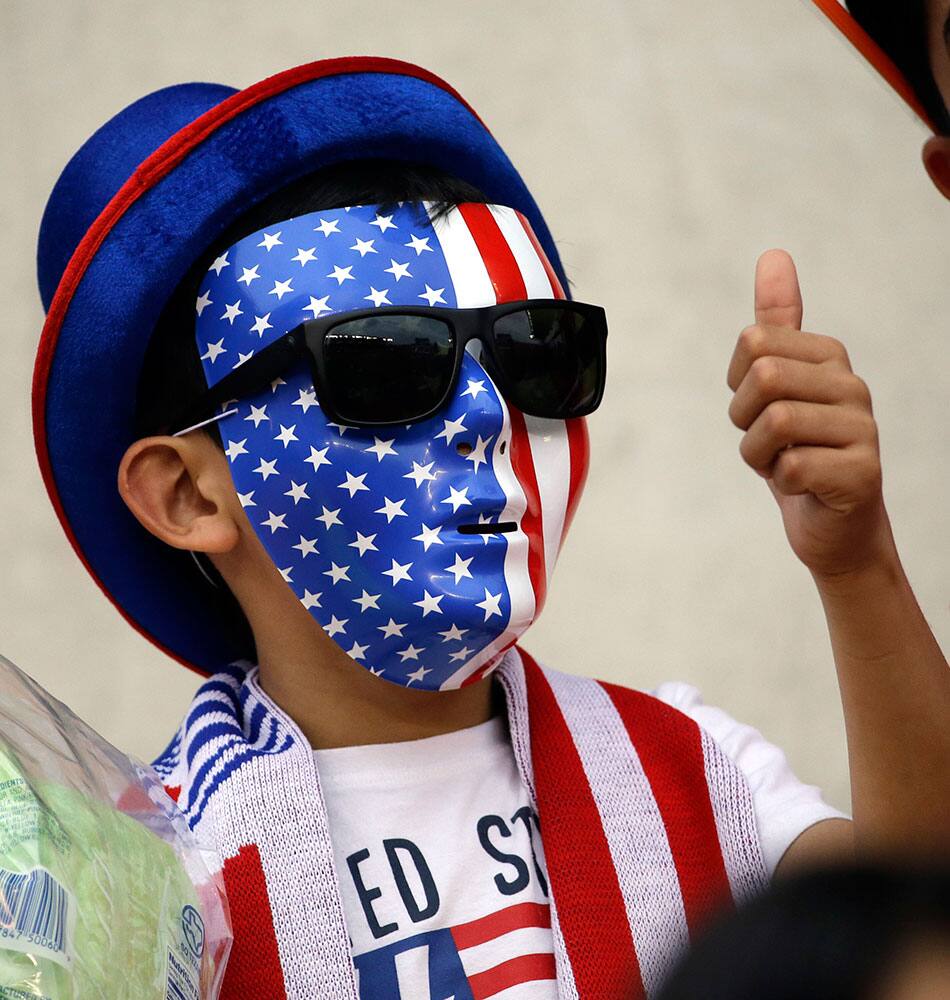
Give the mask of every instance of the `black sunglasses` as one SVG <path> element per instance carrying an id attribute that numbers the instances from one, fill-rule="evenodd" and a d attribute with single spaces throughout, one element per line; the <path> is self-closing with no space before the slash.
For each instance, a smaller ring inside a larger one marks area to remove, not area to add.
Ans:
<path id="1" fill-rule="evenodd" d="M 528 300 L 478 308 L 418 307 L 384 307 L 337 314 L 305 321 L 248 359 L 168 421 L 172 429 L 187 427 L 227 402 L 250 395 L 281 375 L 301 359 L 308 360 L 316 394 L 324 414 L 334 423 L 370 427 L 414 423 L 431 417 L 445 405 L 456 383 L 467 343 L 478 338 L 484 347 L 480 361 L 507 401 L 528 415 L 564 419 L 590 414 L 601 403 L 606 375 L 606 315 L 602 307 L 565 300 Z"/>

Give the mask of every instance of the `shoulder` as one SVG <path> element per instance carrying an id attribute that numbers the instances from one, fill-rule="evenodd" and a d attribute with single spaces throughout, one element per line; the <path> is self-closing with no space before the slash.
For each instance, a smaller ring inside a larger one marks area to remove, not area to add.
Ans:
<path id="1" fill-rule="evenodd" d="M 783 750 L 771 742 L 755 727 L 738 721 L 722 708 L 706 704 L 698 688 L 685 683 L 666 682 L 654 689 L 653 694 L 692 719 L 708 734 L 741 771 L 751 791 L 756 821 L 766 867 L 771 875 L 788 846 L 807 828 L 825 819 L 846 818 L 845 814 L 825 802 L 820 789 L 799 779 L 794 772 Z"/>
<path id="2" fill-rule="evenodd" d="M 787 779 L 794 779 L 785 754 L 779 747 L 772 743 L 756 728 L 737 720 L 722 708 L 706 703 L 700 691 L 692 685 L 680 682 L 665 682 L 652 691 L 653 695 L 690 718 L 719 745 L 722 750 L 740 767 L 755 792 L 769 774 Z"/>
<path id="3" fill-rule="evenodd" d="M 749 725 L 739 722 L 728 713 L 717 706 L 706 704 L 699 689 L 687 683 L 671 681 L 662 684 L 653 690 L 653 696 L 676 709 L 691 719 L 717 743 L 748 777 L 759 769 L 784 758 L 782 751 L 765 739 L 761 732 Z"/>

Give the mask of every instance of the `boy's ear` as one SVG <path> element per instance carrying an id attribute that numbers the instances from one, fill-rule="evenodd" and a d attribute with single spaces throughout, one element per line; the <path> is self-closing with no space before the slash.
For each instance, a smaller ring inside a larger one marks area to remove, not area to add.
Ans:
<path id="1" fill-rule="evenodd" d="M 925 167 L 933 183 L 946 199 L 950 199 L 950 136 L 934 135 L 927 140 L 924 146 L 922 155 Z"/>
<path id="2" fill-rule="evenodd" d="M 239 542 L 240 532 L 233 511 L 236 500 L 226 458 L 206 434 L 193 434 L 186 437 L 157 436 L 140 439 L 129 447 L 122 458 L 118 473 L 118 489 L 124 501 L 137 520 L 153 535 L 173 547 L 197 552 L 220 553 L 229 551 Z"/>

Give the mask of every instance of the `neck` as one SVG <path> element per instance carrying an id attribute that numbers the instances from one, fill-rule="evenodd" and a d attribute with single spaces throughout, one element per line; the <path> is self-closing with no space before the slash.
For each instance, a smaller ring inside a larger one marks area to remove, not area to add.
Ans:
<path id="1" fill-rule="evenodd" d="M 274 622 L 260 634 L 255 627 L 261 687 L 296 723 L 314 748 L 321 749 L 413 740 L 448 733 L 480 724 L 500 711 L 490 677 L 459 690 L 436 692 L 408 689 L 372 675 L 340 649 L 307 614 L 305 623 L 295 622 L 294 627 L 282 628 L 280 622 Z"/>
<path id="2" fill-rule="evenodd" d="M 273 701 L 294 720 L 314 748 L 318 749 L 408 741 L 447 733 L 475 726 L 504 711 L 490 677 L 457 690 L 437 692 L 406 688 L 373 675 L 344 652 L 302 606 L 282 579 L 248 526 L 248 544 L 241 549 L 218 556 L 216 564 L 245 611 L 253 631 L 262 688 Z"/>

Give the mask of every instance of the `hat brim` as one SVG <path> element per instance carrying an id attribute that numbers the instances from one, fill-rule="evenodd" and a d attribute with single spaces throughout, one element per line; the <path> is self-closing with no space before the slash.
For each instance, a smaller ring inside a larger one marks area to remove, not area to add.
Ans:
<path id="1" fill-rule="evenodd" d="M 443 80 L 412 64 L 383 58 L 357 57 L 315 62 L 280 73 L 224 99 L 176 133 L 144 160 L 93 222 L 70 259 L 49 308 L 33 375 L 33 414 L 36 449 L 45 485 L 71 545 L 104 593 L 134 627 L 174 659 L 204 675 L 248 653 L 187 556 L 162 544 L 139 525 L 119 496 L 115 483 L 121 456 L 133 440 L 136 388 L 149 336 L 167 298 L 190 265 L 242 210 L 301 175 L 336 162 L 367 158 L 387 158 L 429 163 L 481 188 L 492 202 L 509 205 L 526 215 L 563 284 L 565 276 L 547 226 L 518 173 L 472 108 Z"/>

